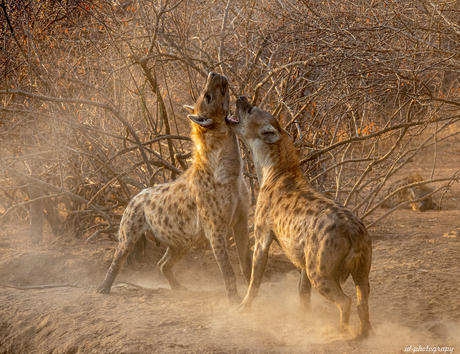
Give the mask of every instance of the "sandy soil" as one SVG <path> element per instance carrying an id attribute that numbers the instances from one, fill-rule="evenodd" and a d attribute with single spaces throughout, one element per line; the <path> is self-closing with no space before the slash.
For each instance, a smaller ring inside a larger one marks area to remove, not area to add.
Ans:
<path id="1" fill-rule="evenodd" d="M 164 250 L 151 244 L 143 261 L 130 266 L 126 265 L 117 279 L 146 287 L 142 289 L 119 283 L 109 295 L 96 294 L 94 288 L 102 281 L 117 243 L 106 241 L 89 244 L 74 240 L 56 240 L 48 233 L 40 245 L 30 243 L 27 224 L 2 225 L 0 232 L 0 284 L 16 286 L 77 283 L 76 287 L 22 290 L 0 286 L 0 353 L 288 353 L 406 353 L 409 346 L 454 347 L 453 352 L 460 352 L 460 190 L 458 184 L 443 196 L 443 211 L 421 213 L 405 210 L 394 213 L 370 231 L 373 238 L 373 261 L 371 275 L 370 315 L 375 334 L 362 342 L 350 341 L 337 331 L 339 316 L 337 308 L 313 291 L 313 309 L 311 314 L 301 313 L 297 291 L 298 273 L 277 248 L 273 248 L 264 283 L 251 311 L 243 314 L 231 312 L 225 298 L 224 285 L 210 250 L 193 250 L 175 268 L 177 279 L 190 290 L 183 292 L 171 292 L 155 265 Z M 460 166 L 459 151 L 452 148 L 438 157 L 441 168 L 434 177 L 448 177 Z M 350 279 L 344 286 L 345 292 L 353 298 L 351 325 L 357 327 L 356 298 Z M 247 289 L 237 265 L 234 246 L 229 249 L 238 278 L 240 295 Z M 429 167 L 415 163 L 408 167 L 427 176 Z"/>

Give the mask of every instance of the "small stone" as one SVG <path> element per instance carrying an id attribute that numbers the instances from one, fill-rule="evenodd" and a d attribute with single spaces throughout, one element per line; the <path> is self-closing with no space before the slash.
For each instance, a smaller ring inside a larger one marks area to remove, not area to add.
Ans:
<path id="1" fill-rule="evenodd" d="M 443 237 L 450 238 L 454 238 L 458 237 L 460 232 L 457 230 L 451 230 L 448 232 L 443 234 Z"/>

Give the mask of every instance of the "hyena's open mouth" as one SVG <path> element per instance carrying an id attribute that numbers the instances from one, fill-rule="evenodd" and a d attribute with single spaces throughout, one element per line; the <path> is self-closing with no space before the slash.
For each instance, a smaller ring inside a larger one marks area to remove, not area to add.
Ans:
<path id="1" fill-rule="evenodd" d="M 231 114 L 230 114 L 225 118 L 227 123 L 234 124 L 238 124 L 239 122 L 239 121 L 238 117 L 235 116 Z"/>
<path id="2" fill-rule="evenodd" d="M 235 104 L 235 112 L 233 115 L 231 112 L 226 116 L 225 120 L 227 124 L 238 124 L 240 120 L 239 121 L 238 112 L 238 108 Z"/>

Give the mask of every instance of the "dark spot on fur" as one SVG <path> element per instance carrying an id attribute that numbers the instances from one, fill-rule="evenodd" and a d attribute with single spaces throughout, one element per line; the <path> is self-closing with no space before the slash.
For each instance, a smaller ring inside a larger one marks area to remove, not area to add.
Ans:
<path id="1" fill-rule="evenodd" d="M 317 196 L 316 198 L 314 195 L 306 193 L 303 193 L 302 196 L 307 202 L 313 202 L 317 200 Z"/>
<path id="2" fill-rule="evenodd" d="M 160 206 L 158 209 L 158 213 L 160 214 L 163 213 L 163 207 Z"/>
<path id="3" fill-rule="evenodd" d="M 326 269 L 325 265 L 321 265 L 320 270 L 324 270 L 323 271 Z"/>
<path id="4" fill-rule="evenodd" d="M 296 214 L 300 214 L 301 213 L 303 209 L 300 207 L 298 207 L 294 209 L 294 213 Z"/>
<path id="5" fill-rule="evenodd" d="M 296 181 L 294 177 L 292 176 L 287 176 L 282 182 L 282 189 L 287 192 L 296 190 Z"/>
<path id="6" fill-rule="evenodd" d="M 306 211 L 305 209 L 305 214 L 306 216 L 310 216 L 314 214 L 316 212 L 312 209 L 307 209 Z"/>
<path id="7" fill-rule="evenodd" d="M 171 188 L 168 186 L 163 188 L 163 192 L 166 192 Z"/>
<path id="8" fill-rule="evenodd" d="M 173 207 L 175 209 L 179 208 L 178 207 L 178 203 L 176 202 L 174 202 Z"/>
<path id="9" fill-rule="evenodd" d="M 326 227 L 324 231 L 325 234 L 329 234 L 334 229 L 334 225 L 330 225 Z"/>
<path id="10" fill-rule="evenodd" d="M 336 215 L 340 213 L 341 209 L 335 206 L 330 209 L 332 211 L 330 212 Z"/>
<path id="11" fill-rule="evenodd" d="M 149 199 L 147 200 L 145 201 L 147 202 L 145 202 L 148 207 L 150 205 L 152 201 Z"/>
<path id="12" fill-rule="evenodd" d="M 312 227 L 314 229 L 315 229 L 318 221 L 316 218 L 313 222 Z"/>
<path id="13" fill-rule="evenodd" d="M 330 293 L 331 290 L 329 288 L 325 288 L 323 289 L 326 294 Z"/>
<path id="14" fill-rule="evenodd" d="M 324 220 L 323 222 L 322 220 L 318 226 L 318 231 L 320 231 L 324 228 L 325 224 Z"/>

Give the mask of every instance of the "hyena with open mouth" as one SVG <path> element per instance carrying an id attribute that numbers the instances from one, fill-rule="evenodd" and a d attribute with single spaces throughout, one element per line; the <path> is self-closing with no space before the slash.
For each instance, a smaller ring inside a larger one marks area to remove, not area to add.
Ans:
<path id="1" fill-rule="evenodd" d="M 356 287 L 358 301 L 357 305 L 360 324 L 358 337 L 366 337 L 372 329 L 369 318 L 368 300 L 370 291 L 369 282 L 372 249 L 370 236 L 360 219 L 349 210 L 339 205 L 313 189 L 305 179 L 299 167 L 299 160 L 291 138 L 281 127 L 278 121 L 268 113 L 251 105 L 243 95 L 237 101 L 236 115 L 227 117 L 227 122 L 231 128 L 245 143 L 251 150 L 260 187 L 255 216 L 255 242 L 252 275 L 250 285 L 246 296 L 240 306 L 240 310 L 249 307 L 258 293 L 267 261 L 269 248 L 274 239 L 278 242 L 288 257 L 301 271 L 299 289 L 302 303 L 305 308 L 310 309 L 310 293 L 312 284 L 320 294 L 337 305 L 340 311 L 340 324 L 342 328 L 348 328 L 352 300 L 342 291 L 341 284 L 351 274 Z"/>
<path id="2" fill-rule="evenodd" d="M 248 221 L 249 193 L 243 178 L 242 161 L 236 136 L 225 123 L 225 118 L 229 113 L 229 85 L 226 77 L 210 72 L 206 85 L 194 107 L 185 106 L 190 112 L 189 118 L 192 123 L 192 138 L 195 143 L 192 166 L 182 175 L 174 181 L 143 190 L 131 200 L 124 212 L 120 225 L 118 247 L 104 281 L 97 291 L 101 293 L 109 293 L 112 283 L 119 272 L 123 262 L 133 249 L 137 240 L 146 232 L 154 240 L 169 247 L 158 265 L 173 290 L 183 288 L 173 275 L 172 268 L 189 251 L 190 247 L 205 236 L 210 242 L 224 280 L 228 297 L 231 302 L 238 302 L 236 278 L 228 256 L 226 241 L 229 236 L 234 236 L 240 263 L 245 278 L 249 283 L 251 270 L 251 256 L 248 240 Z"/>

